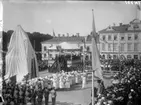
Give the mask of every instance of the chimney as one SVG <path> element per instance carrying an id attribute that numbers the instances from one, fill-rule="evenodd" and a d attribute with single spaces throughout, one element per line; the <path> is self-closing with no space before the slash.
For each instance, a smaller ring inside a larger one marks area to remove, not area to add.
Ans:
<path id="1" fill-rule="evenodd" d="M 69 33 L 67 33 L 67 37 L 69 37 Z"/>
<path id="2" fill-rule="evenodd" d="M 58 34 L 58 37 L 60 37 L 60 34 Z"/>
<path id="3" fill-rule="evenodd" d="M 122 23 L 118 24 L 121 26 L 122 26 Z"/>
<path id="4" fill-rule="evenodd" d="M 80 34 L 81 33 L 76 33 L 79 38 Z"/>
<path id="5" fill-rule="evenodd" d="M 63 34 L 63 37 L 65 37 L 65 34 Z"/>

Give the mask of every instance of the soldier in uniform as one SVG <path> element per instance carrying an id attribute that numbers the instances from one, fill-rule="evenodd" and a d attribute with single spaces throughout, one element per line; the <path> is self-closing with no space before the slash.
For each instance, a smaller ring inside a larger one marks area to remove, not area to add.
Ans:
<path id="1" fill-rule="evenodd" d="M 25 103 L 28 104 L 26 103 L 31 103 L 31 90 L 29 86 L 28 86 L 26 90 L 25 97 Z"/>
<path id="2" fill-rule="evenodd" d="M 43 93 L 43 91 L 41 85 L 38 86 L 37 95 L 37 99 L 38 105 L 42 105 Z"/>
<path id="3" fill-rule="evenodd" d="M 52 84 L 50 80 L 48 83 L 48 88 L 50 92 L 52 88 Z"/>
<path id="4" fill-rule="evenodd" d="M 32 91 L 32 97 L 31 102 L 32 100 L 33 105 L 36 105 L 36 90 L 34 85 L 31 91 Z"/>
<path id="5" fill-rule="evenodd" d="M 15 105 L 19 105 L 18 102 L 19 96 L 19 92 L 18 85 L 16 85 L 14 91 L 14 96 L 13 94 L 14 98 Z"/>
<path id="6" fill-rule="evenodd" d="M 12 97 L 10 93 L 9 92 L 8 90 L 6 94 L 6 98 L 7 104 L 5 105 L 10 105 L 10 104 Z"/>
<path id="7" fill-rule="evenodd" d="M 24 105 L 24 92 L 23 87 L 20 87 L 19 94 L 19 101 L 20 105 Z"/>
<path id="8" fill-rule="evenodd" d="M 98 84 L 98 94 L 103 94 L 105 90 L 105 88 L 104 84 L 102 80 L 97 80 Z"/>
<path id="9" fill-rule="evenodd" d="M 10 103 L 11 104 L 9 105 L 14 104 L 14 99 L 12 95 L 12 89 L 9 88 L 8 91 Z"/>
<path id="10" fill-rule="evenodd" d="M 2 94 L 4 101 L 6 97 L 6 86 L 4 86 L 2 90 Z"/>
<path id="11" fill-rule="evenodd" d="M 48 105 L 49 97 L 49 90 L 46 86 L 44 89 L 44 91 L 45 103 L 45 105 Z"/>
<path id="12" fill-rule="evenodd" d="M 51 91 L 52 104 L 53 105 L 57 104 L 56 103 L 56 94 L 57 96 L 55 88 L 53 87 Z"/>

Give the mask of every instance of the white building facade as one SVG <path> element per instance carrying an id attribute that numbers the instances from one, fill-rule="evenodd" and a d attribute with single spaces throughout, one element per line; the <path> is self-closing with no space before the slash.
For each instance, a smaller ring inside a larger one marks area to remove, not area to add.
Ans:
<path id="1" fill-rule="evenodd" d="M 82 51 L 84 47 L 84 43 L 83 42 L 85 38 L 84 37 L 76 36 L 70 37 L 66 36 L 68 37 L 62 36 L 63 37 L 59 36 L 61 37 L 54 37 L 54 38 L 47 41 L 45 41 L 41 43 L 42 47 L 42 60 L 47 60 L 52 58 L 54 59 L 56 55 L 69 53 L 72 54 L 70 53 L 75 53 L 77 54 L 81 52 L 81 49 Z M 63 52 L 61 51 L 62 49 L 63 51 Z"/>
<path id="2" fill-rule="evenodd" d="M 102 41 L 100 43 L 100 52 L 103 57 L 107 58 L 112 57 L 110 58 L 122 57 L 120 56 L 131 59 L 132 58 L 137 59 L 141 59 L 141 21 L 137 19 L 135 19 L 128 24 L 122 24 L 121 22 L 119 26 L 111 26 L 103 30 L 99 31 L 100 38 Z"/>
<path id="3" fill-rule="evenodd" d="M 66 36 L 59 37 L 55 37 L 52 39 L 45 41 L 41 43 L 42 47 L 42 60 L 49 60 L 53 58 L 54 59 L 56 55 L 59 55 L 60 53 L 59 49 L 58 51 L 57 48 L 60 44 L 61 46 L 61 43 L 66 43 L 66 47 L 65 48 L 61 48 L 63 49 L 63 53 L 61 52 L 63 54 L 76 54 L 76 55 L 81 53 L 83 56 L 85 53 L 85 57 L 90 60 L 91 58 L 91 52 L 92 50 L 91 45 L 92 47 L 91 42 L 91 36 L 89 35 L 87 36 L 73 36 L 67 37 L 69 36 L 64 37 Z M 98 46 L 99 49 L 99 43 L 97 44 Z M 68 48 L 67 46 L 68 44 Z"/>

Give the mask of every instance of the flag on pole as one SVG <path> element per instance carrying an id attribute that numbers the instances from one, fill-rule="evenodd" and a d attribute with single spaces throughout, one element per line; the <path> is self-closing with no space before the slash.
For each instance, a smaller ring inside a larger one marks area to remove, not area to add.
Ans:
<path id="1" fill-rule="evenodd" d="M 88 37 L 84 37 L 82 41 L 84 45 L 84 47 L 83 51 L 86 51 L 87 47 L 86 46 L 86 38 Z"/>
<path id="2" fill-rule="evenodd" d="M 86 43 L 87 37 L 84 37 L 84 44 L 85 52 L 87 48 Z"/>
<path id="3" fill-rule="evenodd" d="M 100 60 L 99 55 L 99 53 L 96 42 L 96 31 L 95 26 L 94 15 L 93 13 L 93 17 L 92 30 L 92 70 L 94 70 L 94 76 L 102 80 L 103 80 L 102 72 Z"/>
<path id="4" fill-rule="evenodd" d="M 55 38 L 55 33 L 53 28 L 53 35 Z"/>
<path id="5" fill-rule="evenodd" d="M 141 9 L 140 5 L 137 5 L 137 8 L 140 12 L 141 10 Z"/>

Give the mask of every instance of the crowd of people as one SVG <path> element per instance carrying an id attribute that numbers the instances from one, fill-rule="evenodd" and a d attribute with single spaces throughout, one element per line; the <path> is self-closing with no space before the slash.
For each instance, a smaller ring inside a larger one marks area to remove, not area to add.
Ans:
<path id="1" fill-rule="evenodd" d="M 55 92 L 59 89 L 70 89 L 73 85 L 78 83 L 82 83 L 82 88 L 85 88 L 86 84 L 86 73 L 78 72 L 77 71 L 67 72 L 62 71 L 62 72 L 50 75 L 42 78 L 40 77 L 36 78 L 26 81 L 25 80 L 21 82 L 14 84 L 11 80 L 4 82 L 3 88 L 2 91 L 4 101 L 3 105 L 42 105 L 44 99 L 45 101 L 45 105 L 48 105 L 50 98 L 52 101 L 52 105 L 55 105 L 56 101 L 57 92 Z"/>
<path id="2" fill-rule="evenodd" d="M 87 72 L 74 71 L 68 72 L 61 71 L 61 72 L 50 75 L 43 78 L 40 77 L 18 83 L 16 85 L 11 82 L 12 81 L 4 82 L 4 83 L 2 91 L 4 101 L 4 105 L 39 105 L 43 103 L 43 100 L 45 100 L 45 105 L 48 105 L 50 98 L 52 101 L 52 105 L 55 105 L 56 101 L 57 92 L 55 92 L 59 89 L 68 89 L 68 90 L 75 84 L 80 83 L 82 84 L 82 88 L 85 88 L 87 83 Z M 95 91 L 94 95 L 95 99 L 95 105 L 139 105 L 141 102 L 141 66 L 138 62 L 134 62 L 133 65 L 131 65 L 125 64 L 123 69 L 116 74 L 114 76 L 112 83 L 112 85 L 107 87 L 108 88 L 104 88 L 103 83 L 102 81 L 98 80 L 96 81 L 98 82 L 100 87 L 98 89 L 96 88 L 94 89 Z M 131 63 L 133 62 L 128 62 Z"/>
<path id="3" fill-rule="evenodd" d="M 139 68 L 140 65 L 134 67 L 133 66 L 129 66 L 124 68 L 122 71 L 123 72 L 120 72 L 116 74 L 115 74 L 114 78 L 112 82 L 112 85 L 107 87 L 103 92 L 99 93 L 97 97 L 96 98 L 95 104 L 98 105 L 140 105 L 141 101 L 141 71 L 140 73 L 141 69 L 141 68 Z"/>
<path id="4" fill-rule="evenodd" d="M 53 99 L 52 100 L 52 105 L 55 105 L 56 99 L 56 91 L 54 87 L 50 87 L 52 86 L 49 84 L 43 87 L 42 84 L 41 80 L 39 78 L 36 84 L 37 85 L 32 85 L 28 82 L 24 83 L 20 83 L 16 84 L 16 85 L 9 81 L 6 83 L 5 84 L 2 91 L 4 101 L 3 105 L 42 105 L 43 101 L 43 97 L 45 100 L 45 105 L 48 105 L 49 101 L 49 98 Z"/>

